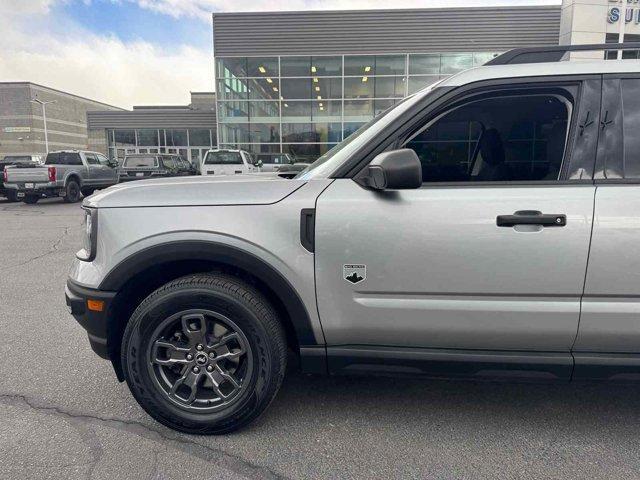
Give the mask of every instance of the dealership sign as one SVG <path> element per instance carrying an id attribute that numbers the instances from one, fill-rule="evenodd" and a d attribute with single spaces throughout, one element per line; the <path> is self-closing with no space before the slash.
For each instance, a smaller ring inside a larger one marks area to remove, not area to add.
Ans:
<path id="1" fill-rule="evenodd" d="M 3 130 L 6 133 L 27 133 L 31 132 L 31 127 L 4 127 Z"/>
<path id="2" fill-rule="evenodd" d="M 627 0 L 627 6 L 625 14 L 625 23 L 631 23 L 640 24 L 640 0 Z M 608 22 L 611 24 L 618 22 L 623 15 L 620 6 L 613 6 L 608 9 L 607 18 Z M 621 0 L 609 0 L 610 3 L 621 4 Z"/>

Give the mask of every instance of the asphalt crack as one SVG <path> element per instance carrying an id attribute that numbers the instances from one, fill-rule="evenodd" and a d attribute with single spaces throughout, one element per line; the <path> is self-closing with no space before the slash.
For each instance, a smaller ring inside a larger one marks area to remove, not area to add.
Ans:
<path id="1" fill-rule="evenodd" d="M 25 395 L 19 394 L 0 394 L 0 403 L 16 407 L 26 407 L 37 412 L 64 418 L 76 423 L 80 422 L 84 424 L 99 424 L 146 438 L 153 441 L 168 442 L 185 453 L 221 467 L 248 478 L 255 479 L 268 479 L 287 480 L 288 477 L 283 476 L 266 467 L 254 464 L 238 456 L 230 454 L 221 449 L 216 449 L 162 430 L 154 428 L 139 421 L 119 419 L 69 411 L 58 406 L 43 404 Z M 93 448 L 93 461 L 89 471 L 92 473 L 99 462 L 102 453 L 100 448 Z M 156 463 L 154 468 L 157 468 L 157 456 Z M 93 441 L 94 447 L 98 447 Z"/>
<path id="2" fill-rule="evenodd" d="M 6 270 L 23 266 L 52 254 L 58 251 L 63 241 L 70 231 L 72 227 L 65 227 L 63 232 L 51 245 L 48 251 L 38 255 L 30 258 L 20 263 L 13 265 L 6 266 Z"/>

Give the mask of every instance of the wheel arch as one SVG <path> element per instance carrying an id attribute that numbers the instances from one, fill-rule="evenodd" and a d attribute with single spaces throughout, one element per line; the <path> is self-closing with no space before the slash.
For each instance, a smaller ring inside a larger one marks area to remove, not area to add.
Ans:
<path id="1" fill-rule="evenodd" d="M 71 180 L 75 180 L 78 184 L 81 189 L 83 184 L 81 177 L 77 172 L 70 172 L 72 173 L 67 174 L 64 181 L 65 188 Z"/>
<path id="2" fill-rule="evenodd" d="M 145 249 L 130 256 L 111 270 L 99 285 L 100 290 L 118 292 L 111 307 L 107 329 L 109 354 L 119 379 L 123 380 L 122 369 L 120 362 L 120 346 L 123 332 L 135 307 L 153 291 L 169 281 L 191 273 L 205 273 L 215 271 L 222 271 L 233 274 L 255 285 L 273 304 L 283 322 L 287 335 L 287 340 L 291 348 L 299 353 L 301 345 L 313 347 L 318 345 L 307 309 L 295 289 L 284 276 L 264 260 L 251 253 L 236 247 L 215 242 L 198 240 L 199 241 L 177 241 L 162 243 Z"/>

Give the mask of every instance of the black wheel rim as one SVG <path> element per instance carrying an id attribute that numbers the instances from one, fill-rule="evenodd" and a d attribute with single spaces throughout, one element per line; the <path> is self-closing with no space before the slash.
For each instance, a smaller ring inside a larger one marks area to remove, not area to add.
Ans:
<path id="1" fill-rule="evenodd" d="M 205 413 L 225 408 L 238 400 L 251 378 L 253 371 L 252 352 L 246 336 L 234 322 L 225 316 L 209 310 L 190 310 L 177 313 L 162 321 L 153 334 L 148 350 L 148 364 L 154 380 L 164 397 L 182 409 L 193 412 Z"/>

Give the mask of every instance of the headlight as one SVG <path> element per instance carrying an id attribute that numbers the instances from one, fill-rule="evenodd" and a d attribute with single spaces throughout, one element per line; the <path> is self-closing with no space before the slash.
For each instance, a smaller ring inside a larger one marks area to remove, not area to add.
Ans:
<path id="1" fill-rule="evenodd" d="M 97 222 L 98 210 L 90 208 L 83 208 L 85 212 L 85 226 L 83 234 L 82 245 L 83 248 L 76 254 L 77 258 L 84 261 L 91 261 L 95 258 L 97 239 Z"/>

